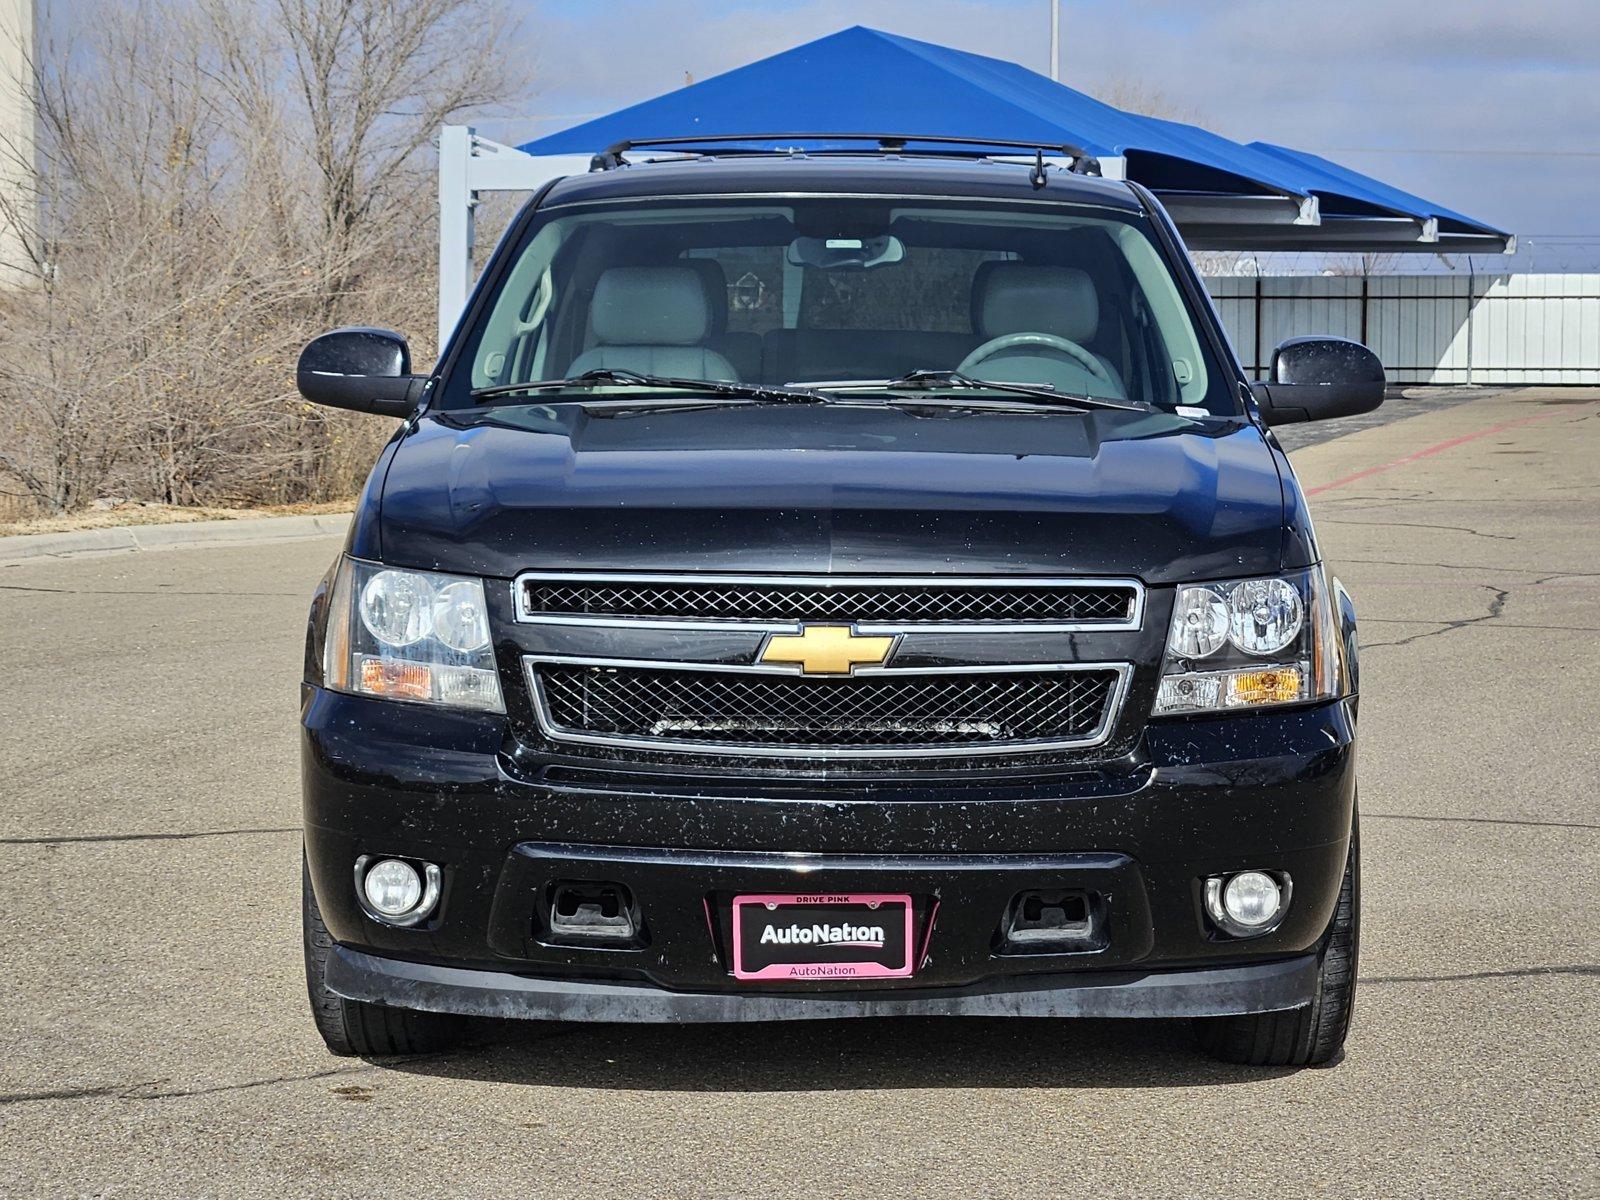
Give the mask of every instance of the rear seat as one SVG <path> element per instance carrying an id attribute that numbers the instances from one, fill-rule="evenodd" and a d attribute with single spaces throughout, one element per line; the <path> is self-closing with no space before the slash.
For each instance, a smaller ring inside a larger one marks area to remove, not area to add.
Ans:
<path id="1" fill-rule="evenodd" d="M 953 370 L 980 341 L 976 334 L 895 330 L 855 330 L 775 329 L 762 336 L 762 379 L 771 383 L 811 380 L 877 379 L 898 376 L 918 369 Z"/>

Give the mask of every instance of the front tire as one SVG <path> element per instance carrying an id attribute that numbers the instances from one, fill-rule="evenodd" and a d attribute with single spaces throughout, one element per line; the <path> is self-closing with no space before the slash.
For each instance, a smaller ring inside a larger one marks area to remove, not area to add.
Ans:
<path id="1" fill-rule="evenodd" d="M 325 966 L 335 944 L 323 922 L 311 885 L 308 870 L 303 860 L 302 875 L 303 944 L 307 987 L 314 1022 L 329 1050 L 336 1055 L 361 1057 L 424 1054 L 451 1048 L 459 1042 L 464 1022 L 459 1017 L 390 1007 L 345 999 L 328 990 L 324 981 Z"/>
<path id="2" fill-rule="evenodd" d="M 1294 1010 L 1202 1019 L 1195 1021 L 1196 1036 L 1202 1050 L 1225 1062 L 1264 1066 L 1328 1066 L 1340 1060 L 1352 1017 L 1356 986 L 1359 944 L 1359 822 L 1353 823 L 1347 865 L 1333 918 L 1319 953 L 1317 988 L 1311 1004 Z"/>

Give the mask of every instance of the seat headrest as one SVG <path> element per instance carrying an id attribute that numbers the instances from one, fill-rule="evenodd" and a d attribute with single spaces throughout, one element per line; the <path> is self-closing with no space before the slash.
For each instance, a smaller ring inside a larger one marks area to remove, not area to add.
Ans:
<path id="1" fill-rule="evenodd" d="M 992 261 L 979 266 L 973 285 L 973 321 L 976 332 L 986 339 L 1023 331 L 1049 333 L 1083 345 L 1093 340 L 1099 325 L 1099 298 L 1091 277 L 1079 268 Z"/>
<path id="2" fill-rule="evenodd" d="M 596 284 L 591 309 L 591 325 L 599 343 L 608 345 L 690 345 L 702 342 L 710 331 L 711 315 L 705 286 L 697 270 L 680 266 L 617 267 L 606 270 Z"/>
<path id="3" fill-rule="evenodd" d="M 707 299 L 709 320 L 709 333 L 716 336 L 727 330 L 729 312 L 728 289 L 726 274 L 721 264 L 716 259 L 703 257 L 686 257 L 679 260 L 677 264 L 692 270 L 699 276 Z"/>

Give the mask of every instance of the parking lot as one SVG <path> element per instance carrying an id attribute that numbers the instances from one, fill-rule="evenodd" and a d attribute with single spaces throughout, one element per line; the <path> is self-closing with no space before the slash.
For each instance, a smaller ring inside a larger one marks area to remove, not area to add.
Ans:
<path id="1" fill-rule="evenodd" d="M 301 975 L 296 709 L 306 597 L 339 547 L 335 537 L 0 564 L 0 625 L 7 639 L 0 745 L 0 963 L 0 1194 L 22 1196 L 874 1196 L 1600 1196 L 1600 734 L 1600 398 L 1594 391 L 1524 389 L 1394 401 L 1403 417 L 1327 439 L 1309 428 L 1289 439 L 1325 548 L 1360 607 L 1363 658 L 1361 801 L 1365 906 L 1359 999 L 1347 1060 L 1330 1070 L 1225 1067 L 1198 1056 L 1177 1023 L 914 1020 L 733 1027 L 497 1026 L 472 1050 L 434 1059 L 360 1061 L 327 1056 L 308 1019 Z"/>

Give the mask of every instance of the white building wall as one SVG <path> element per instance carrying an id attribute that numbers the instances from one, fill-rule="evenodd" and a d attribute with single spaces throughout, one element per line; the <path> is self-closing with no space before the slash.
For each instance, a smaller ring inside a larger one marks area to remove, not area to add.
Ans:
<path id="1" fill-rule="evenodd" d="M 1248 372 L 1259 379 L 1268 373 L 1272 348 L 1289 336 L 1329 333 L 1362 341 L 1380 356 L 1393 382 L 1432 384 L 1600 384 L 1600 275 L 1503 274 L 1499 275 L 1455 275 L 1210 277 L 1205 281 Z"/>
<path id="2" fill-rule="evenodd" d="M 0 0 L 0 285 L 16 284 L 27 270 L 19 221 L 30 224 L 36 197 L 35 176 L 35 120 L 32 91 L 34 41 L 33 0 Z"/>

